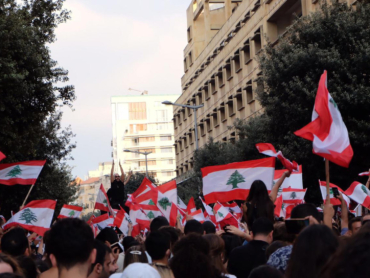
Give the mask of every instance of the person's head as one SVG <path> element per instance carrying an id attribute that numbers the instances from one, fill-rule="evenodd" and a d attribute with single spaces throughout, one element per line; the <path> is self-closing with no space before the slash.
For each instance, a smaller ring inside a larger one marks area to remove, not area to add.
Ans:
<path id="1" fill-rule="evenodd" d="M 259 218 L 253 222 L 252 229 L 252 235 L 254 240 L 260 240 L 265 241 L 270 244 L 273 240 L 273 231 L 274 229 L 273 224 L 268 218 L 264 217 Z"/>
<path id="2" fill-rule="evenodd" d="M 153 261 L 163 260 L 164 259 L 168 259 L 170 255 L 170 239 L 167 235 L 160 231 L 156 231 L 158 232 L 151 232 L 147 237 L 145 241 L 145 246 L 146 250 L 151 257 Z"/>
<path id="3" fill-rule="evenodd" d="M 224 259 L 225 247 L 225 243 L 222 238 L 217 235 L 213 234 L 207 234 L 202 237 L 209 243 L 210 249 L 210 254 L 213 265 L 218 269 L 220 273 L 225 273 L 226 271 L 223 261 Z"/>
<path id="4" fill-rule="evenodd" d="M 161 227 L 165 226 L 169 226 L 169 223 L 167 219 L 163 216 L 156 216 L 158 217 L 154 218 L 150 224 L 150 230 L 151 232 L 158 231 Z"/>
<path id="5" fill-rule="evenodd" d="M 57 266 L 60 272 L 64 270 L 69 270 L 74 267 L 78 267 L 84 271 L 85 267 L 87 272 L 89 268 L 95 260 L 96 252 L 94 249 L 94 237 L 91 227 L 85 222 L 76 218 L 65 218 L 67 219 L 62 219 L 55 223 L 51 228 L 48 241 L 49 246 L 50 258 L 53 266 Z"/>
<path id="6" fill-rule="evenodd" d="M 247 199 L 246 200 L 246 201 L 253 204 L 254 202 L 254 204 L 260 201 L 263 201 L 270 200 L 266 186 L 263 181 L 259 180 L 257 180 L 252 183 Z"/>
<path id="7" fill-rule="evenodd" d="M 133 246 L 140 245 L 140 243 L 131 236 L 127 236 L 126 238 L 125 236 L 122 242 L 122 244 L 124 248 L 124 252 L 126 253 L 129 248 Z"/>
<path id="8" fill-rule="evenodd" d="M 25 233 L 25 230 L 22 228 L 14 228 L 4 234 L 1 240 L 1 244 L 2 252 L 10 255 L 14 257 L 20 256 L 23 255 L 29 256 L 31 253 L 29 242 Z"/>
<path id="9" fill-rule="evenodd" d="M 305 218 L 309 216 L 311 216 L 315 218 L 320 224 L 321 220 L 321 219 L 319 211 L 317 209 L 313 204 L 306 203 L 304 204 L 300 204 L 293 208 L 291 212 L 291 219 L 298 219 Z"/>
<path id="10" fill-rule="evenodd" d="M 0 278 L 24 278 L 24 276 L 20 274 L 10 273 L 2 273 L 1 275 L 0 273 Z"/>
<path id="11" fill-rule="evenodd" d="M 363 225 L 368 222 L 370 222 L 370 213 L 368 213 L 362 216 L 362 225 Z"/>
<path id="12" fill-rule="evenodd" d="M 287 245 L 287 243 L 283 241 L 277 240 L 278 241 L 274 241 L 267 247 L 266 252 L 266 258 L 268 259 L 271 255 L 273 253 L 278 249 Z"/>
<path id="13" fill-rule="evenodd" d="M 9 255 L 5 255 L 7 254 L 0 253 L 0 274 L 3 273 L 15 273 L 20 274 L 21 272 L 21 270 L 16 260 L 15 260 Z"/>
<path id="14" fill-rule="evenodd" d="M 34 261 L 31 257 L 23 255 L 18 257 L 17 256 L 17 261 L 23 273 L 26 278 L 37 278 L 38 276 L 38 272 L 37 267 Z"/>
<path id="15" fill-rule="evenodd" d="M 170 249 L 172 250 L 173 247 L 179 239 L 179 234 L 180 236 L 179 230 L 173 227 L 169 226 L 164 226 L 159 229 L 159 231 L 166 235 L 170 240 L 171 245 Z"/>
<path id="16" fill-rule="evenodd" d="M 285 222 L 280 221 L 282 222 L 277 222 L 274 224 L 273 241 L 281 241 L 286 242 L 293 243 L 295 239 L 295 235 L 293 234 L 289 234 L 287 231 L 285 223 Z"/>
<path id="17" fill-rule="evenodd" d="M 370 231 L 361 231 L 362 229 L 360 231 L 348 239 L 348 242 L 340 247 L 336 253 L 332 257 L 329 261 L 323 268 L 321 274 L 318 278 L 331 278 L 333 277 L 350 278 L 354 277 L 359 278 L 364 278 L 369 277 L 370 270 L 370 266 L 369 262 L 370 258 Z"/>
<path id="18" fill-rule="evenodd" d="M 216 232 L 216 228 L 214 224 L 210 221 L 206 221 L 202 224 L 205 234 L 215 234 Z"/>
<path id="19" fill-rule="evenodd" d="M 92 265 L 91 268 L 91 272 L 89 276 L 87 277 L 92 278 L 108 278 L 109 276 L 109 266 L 111 262 L 110 256 L 108 251 L 109 247 L 108 247 L 103 243 L 101 241 L 95 240 L 94 244 L 94 248 L 96 251 L 96 256 L 95 261 Z"/>
<path id="20" fill-rule="evenodd" d="M 142 263 L 148 263 L 147 254 L 146 256 L 145 249 L 140 245 L 136 245 L 138 246 L 133 246 L 127 250 L 126 254 L 125 252 L 124 265 L 124 269 L 130 265 L 131 264 L 139 262 Z"/>
<path id="21" fill-rule="evenodd" d="M 108 271 L 110 275 L 114 274 L 118 269 L 119 268 L 117 264 L 117 262 L 118 258 L 114 255 L 112 249 L 108 247 L 107 250 L 107 251 L 109 254 L 110 261 L 108 265 Z"/>
<path id="22" fill-rule="evenodd" d="M 120 176 L 119 173 L 115 173 L 114 175 L 115 181 L 119 181 L 120 180 Z"/>
<path id="23" fill-rule="evenodd" d="M 190 219 L 192 220 L 187 221 L 185 225 L 184 230 L 185 235 L 187 235 L 191 233 L 195 233 L 201 235 L 205 234 L 204 233 L 204 229 L 201 223 L 198 221 L 194 219 Z"/>
<path id="24" fill-rule="evenodd" d="M 242 242 L 241 238 L 239 236 L 229 233 L 225 233 L 221 235 L 221 237 L 224 241 L 225 245 L 225 251 L 223 263 L 227 263 L 229 259 L 229 257 L 232 251 L 237 247 L 241 246 Z"/>
<path id="25" fill-rule="evenodd" d="M 356 234 L 360 229 L 362 224 L 362 220 L 361 217 L 356 217 L 352 218 L 349 222 L 349 233 L 352 235 Z"/>
<path id="26" fill-rule="evenodd" d="M 281 272 L 273 267 L 267 265 L 263 265 L 253 269 L 248 278 L 283 278 L 284 276 Z"/>
<path id="27" fill-rule="evenodd" d="M 119 241 L 117 233 L 111 228 L 109 227 L 107 227 L 100 231 L 96 238 L 98 240 L 104 243 L 108 246 L 110 246 L 115 243 Z"/>
<path id="28" fill-rule="evenodd" d="M 142 277 L 149 278 L 161 278 L 161 277 L 156 269 L 149 265 L 144 263 L 140 263 L 136 262 L 138 263 L 134 263 L 130 264 L 127 268 L 125 268 L 122 274 L 121 278 L 144 278 Z"/>
<path id="29" fill-rule="evenodd" d="M 305 278 L 318 277 L 319 274 L 322 268 L 336 250 L 338 246 L 338 240 L 331 229 L 324 225 L 311 225 L 302 230 L 295 241 L 290 259 L 287 266 L 286 275 L 287 278 Z"/>

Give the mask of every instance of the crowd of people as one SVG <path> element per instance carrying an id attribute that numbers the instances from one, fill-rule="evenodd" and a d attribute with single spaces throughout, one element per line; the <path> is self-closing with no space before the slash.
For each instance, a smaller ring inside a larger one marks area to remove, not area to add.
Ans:
<path id="1" fill-rule="evenodd" d="M 242 203 L 243 213 L 243 223 L 238 227 L 227 225 L 216 231 L 215 225 L 209 221 L 201 223 L 189 216 L 183 228 L 171 227 L 165 217 L 159 216 L 152 220 L 149 231 L 134 238 L 130 236 L 125 237 L 116 229 L 109 227 L 102 229 L 95 239 L 92 229 L 85 221 L 76 218 L 58 219 L 41 239 L 34 234 L 19 227 L 14 227 L 0 233 L 1 240 L 0 251 L 0 278 L 122 278 L 150 277 L 157 278 L 219 278 L 224 277 L 235 278 L 291 278 L 368 277 L 370 272 L 370 234 L 370 214 L 366 214 L 361 217 L 355 217 L 348 211 L 347 205 L 340 194 L 338 198 L 341 202 L 341 213 L 329 203 L 325 204 L 322 213 L 310 203 L 299 204 L 292 209 L 290 220 L 278 219 L 274 214 L 273 200 L 276 194 L 274 191 L 269 195 L 264 183 L 256 180 L 252 185 L 248 198 Z"/>

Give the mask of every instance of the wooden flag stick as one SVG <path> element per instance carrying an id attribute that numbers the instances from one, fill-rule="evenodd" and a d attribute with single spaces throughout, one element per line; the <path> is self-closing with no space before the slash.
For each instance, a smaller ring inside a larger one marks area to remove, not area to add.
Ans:
<path id="1" fill-rule="evenodd" d="M 326 188 L 327 194 L 326 201 L 329 205 L 330 201 L 330 182 L 329 165 L 329 160 L 327 159 L 325 159 L 325 163 L 326 177 Z"/>
<path id="2" fill-rule="evenodd" d="M 366 185 L 366 186 L 369 190 L 370 180 L 370 174 L 367 182 Z M 369 171 L 370 173 L 370 168 Z"/>
<path id="3" fill-rule="evenodd" d="M 27 195 L 22 205 L 22 209 L 26 203 L 27 200 L 35 184 L 32 184 L 32 185 L 29 190 Z"/>

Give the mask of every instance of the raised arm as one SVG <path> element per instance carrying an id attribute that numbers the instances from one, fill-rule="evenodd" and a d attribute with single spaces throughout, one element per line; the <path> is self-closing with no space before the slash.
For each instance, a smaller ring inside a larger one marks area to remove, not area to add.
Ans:
<path id="1" fill-rule="evenodd" d="M 347 205 L 343 197 L 342 193 L 339 192 L 340 195 L 337 197 L 341 202 L 341 229 L 346 228 L 348 229 L 349 224 L 348 215 L 348 210 Z"/>
<path id="2" fill-rule="evenodd" d="M 273 203 L 275 203 L 277 196 L 279 188 L 280 188 L 284 181 L 286 177 L 290 177 L 290 176 L 291 173 L 288 171 L 285 172 L 284 172 L 280 179 L 276 182 L 271 191 L 269 196 Z"/>
<path id="3" fill-rule="evenodd" d="M 112 161 L 111 176 L 111 183 L 115 180 L 114 177 L 114 167 L 115 163 L 114 165 L 114 160 Z"/>
<path id="4" fill-rule="evenodd" d="M 133 173 L 134 172 L 130 171 L 129 172 L 125 181 L 124 184 L 125 185 L 128 183 Z"/>
<path id="5" fill-rule="evenodd" d="M 370 181 L 370 174 L 366 184 L 366 186 L 369 190 Z M 369 171 L 370 173 L 370 168 Z"/>
<path id="6" fill-rule="evenodd" d="M 125 183 L 125 177 L 123 169 L 120 161 L 119 160 L 119 165 L 121 173 L 121 179 L 122 183 L 126 184 Z"/>

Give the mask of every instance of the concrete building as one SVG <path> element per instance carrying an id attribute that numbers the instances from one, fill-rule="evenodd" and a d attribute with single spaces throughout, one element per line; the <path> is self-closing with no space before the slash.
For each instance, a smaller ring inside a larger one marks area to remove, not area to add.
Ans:
<path id="1" fill-rule="evenodd" d="M 111 173 L 112 162 L 101 162 L 103 163 L 99 163 L 99 168 L 95 170 L 89 171 L 88 173 L 88 177 L 90 178 L 101 177 L 105 175 L 110 175 Z"/>
<path id="2" fill-rule="evenodd" d="M 211 136 L 216 141 L 231 141 L 235 139 L 235 131 L 227 129 L 237 119 L 247 119 L 260 111 L 262 106 L 256 100 L 256 89 L 263 89 L 263 83 L 259 81 L 260 72 L 256 58 L 267 43 L 277 44 L 280 37 L 284 35 L 287 29 L 296 19 L 318 8 L 317 0 L 192 0 L 187 12 L 187 33 L 188 43 L 184 51 L 184 74 L 181 80 L 182 88 L 182 94 L 176 103 L 181 104 L 196 105 L 205 104 L 197 111 L 198 123 L 199 147 L 205 144 Z M 188 170 L 193 169 L 193 153 L 195 149 L 194 138 L 194 123 L 192 110 L 174 106 L 175 149 L 176 153 L 176 173 L 184 179 Z"/>
<path id="3" fill-rule="evenodd" d="M 149 174 L 155 177 L 160 184 L 175 178 L 174 129 L 172 119 L 173 108 L 162 104 L 162 101 L 168 100 L 174 102 L 180 95 L 149 95 L 145 94 L 134 96 L 115 96 L 111 98 L 112 112 L 112 120 L 113 138 L 112 143 L 113 151 L 112 156 L 115 161 L 115 172 L 119 172 L 118 163 L 120 160 L 125 172 L 129 171 L 145 173 L 145 156 L 139 154 L 124 152 L 124 150 L 147 152 L 152 152 L 148 157 L 148 168 Z"/>

